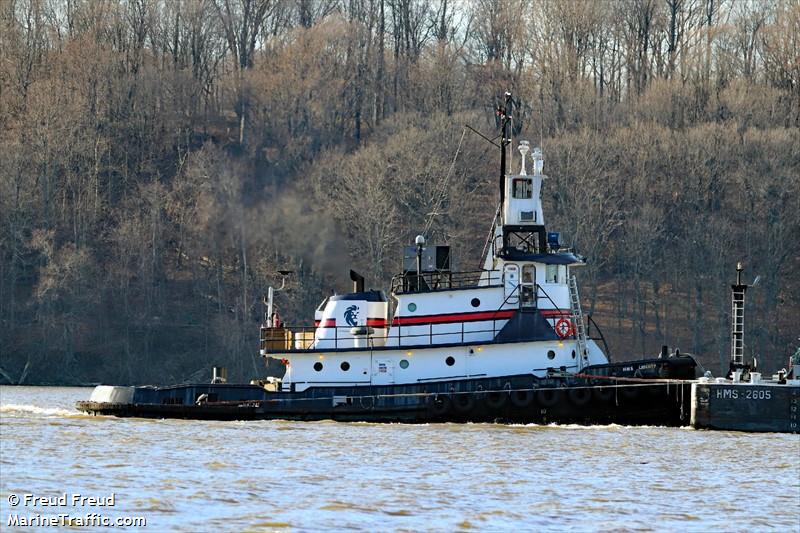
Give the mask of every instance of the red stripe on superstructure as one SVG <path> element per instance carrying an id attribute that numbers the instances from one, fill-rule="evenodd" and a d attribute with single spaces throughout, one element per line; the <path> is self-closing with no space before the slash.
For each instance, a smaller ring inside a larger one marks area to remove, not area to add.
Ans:
<path id="1" fill-rule="evenodd" d="M 543 317 L 547 318 L 562 317 L 569 317 L 571 312 L 555 309 L 550 310 L 541 310 L 540 313 Z"/>
<path id="2" fill-rule="evenodd" d="M 408 317 L 395 317 L 392 323 L 393 326 L 402 325 L 418 325 L 457 322 L 464 322 L 479 321 L 511 318 L 514 314 L 516 310 L 506 310 L 502 311 L 478 312 L 452 314 L 432 315 Z"/>
<path id="3" fill-rule="evenodd" d="M 382 318 L 368 318 L 366 325 L 370 327 L 386 327 L 386 320 Z M 336 327 L 336 319 L 326 319 L 324 326 L 319 320 L 315 320 L 315 327 Z"/>

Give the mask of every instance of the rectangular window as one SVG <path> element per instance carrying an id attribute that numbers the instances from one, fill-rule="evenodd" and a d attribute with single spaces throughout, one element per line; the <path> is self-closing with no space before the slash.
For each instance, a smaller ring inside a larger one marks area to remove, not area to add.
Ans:
<path id="1" fill-rule="evenodd" d="M 546 283 L 559 283 L 558 276 L 559 269 L 558 265 L 552 265 L 548 264 L 546 266 L 545 279 Z"/>
<path id="2" fill-rule="evenodd" d="M 532 183 L 532 179 L 521 178 L 517 178 L 512 180 L 512 197 L 516 199 L 531 199 L 533 190 Z"/>
<path id="3" fill-rule="evenodd" d="M 531 284 L 535 282 L 535 267 L 532 265 L 524 265 L 522 272 L 522 283 L 531 283 Z"/>

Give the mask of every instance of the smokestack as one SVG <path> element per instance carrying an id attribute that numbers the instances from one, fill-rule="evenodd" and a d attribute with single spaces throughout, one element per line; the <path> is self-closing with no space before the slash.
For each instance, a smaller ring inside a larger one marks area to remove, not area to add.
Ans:
<path id="1" fill-rule="evenodd" d="M 353 282 L 353 291 L 356 293 L 364 292 L 364 277 L 351 269 L 350 272 L 350 278 Z"/>

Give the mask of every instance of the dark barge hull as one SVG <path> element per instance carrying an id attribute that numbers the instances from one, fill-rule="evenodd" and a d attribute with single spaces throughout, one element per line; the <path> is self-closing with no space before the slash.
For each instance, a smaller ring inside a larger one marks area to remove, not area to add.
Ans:
<path id="1" fill-rule="evenodd" d="M 170 418 L 209 420 L 253 420 L 276 419 L 422 423 L 433 422 L 571 423 L 681 426 L 688 424 L 690 408 L 690 385 L 683 381 L 694 378 L 695 362 L 691 357 L 665 358 L 587 367 L 581 375 L 569 375 L 553 372 L 546 378 L 524 375 L 401 385 L 345 387 L 314 387 L 301 392 L 271 392 L 254 385 L 218 384 L 193 384 L 164 387 L 136 387 L 131 403 L 78 402 L 77 409 L 92 414 L 125 417 Z M 207 395 L 207 401 L 196 404 L 201 395 Z"/>

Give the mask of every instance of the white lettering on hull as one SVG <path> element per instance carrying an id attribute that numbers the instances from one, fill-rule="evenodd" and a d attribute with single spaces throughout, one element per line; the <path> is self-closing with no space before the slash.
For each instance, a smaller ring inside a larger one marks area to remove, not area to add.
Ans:
<path id="1" fill-rule="evenodd" d="M 736 400 L 740 399 L 745 400 L 771 400 L 771 391 L 762 389 L 753 389 L 739 390 L 728 388 L 721 388 L 716 390 L 716 399 L 727 399 Z"/>

